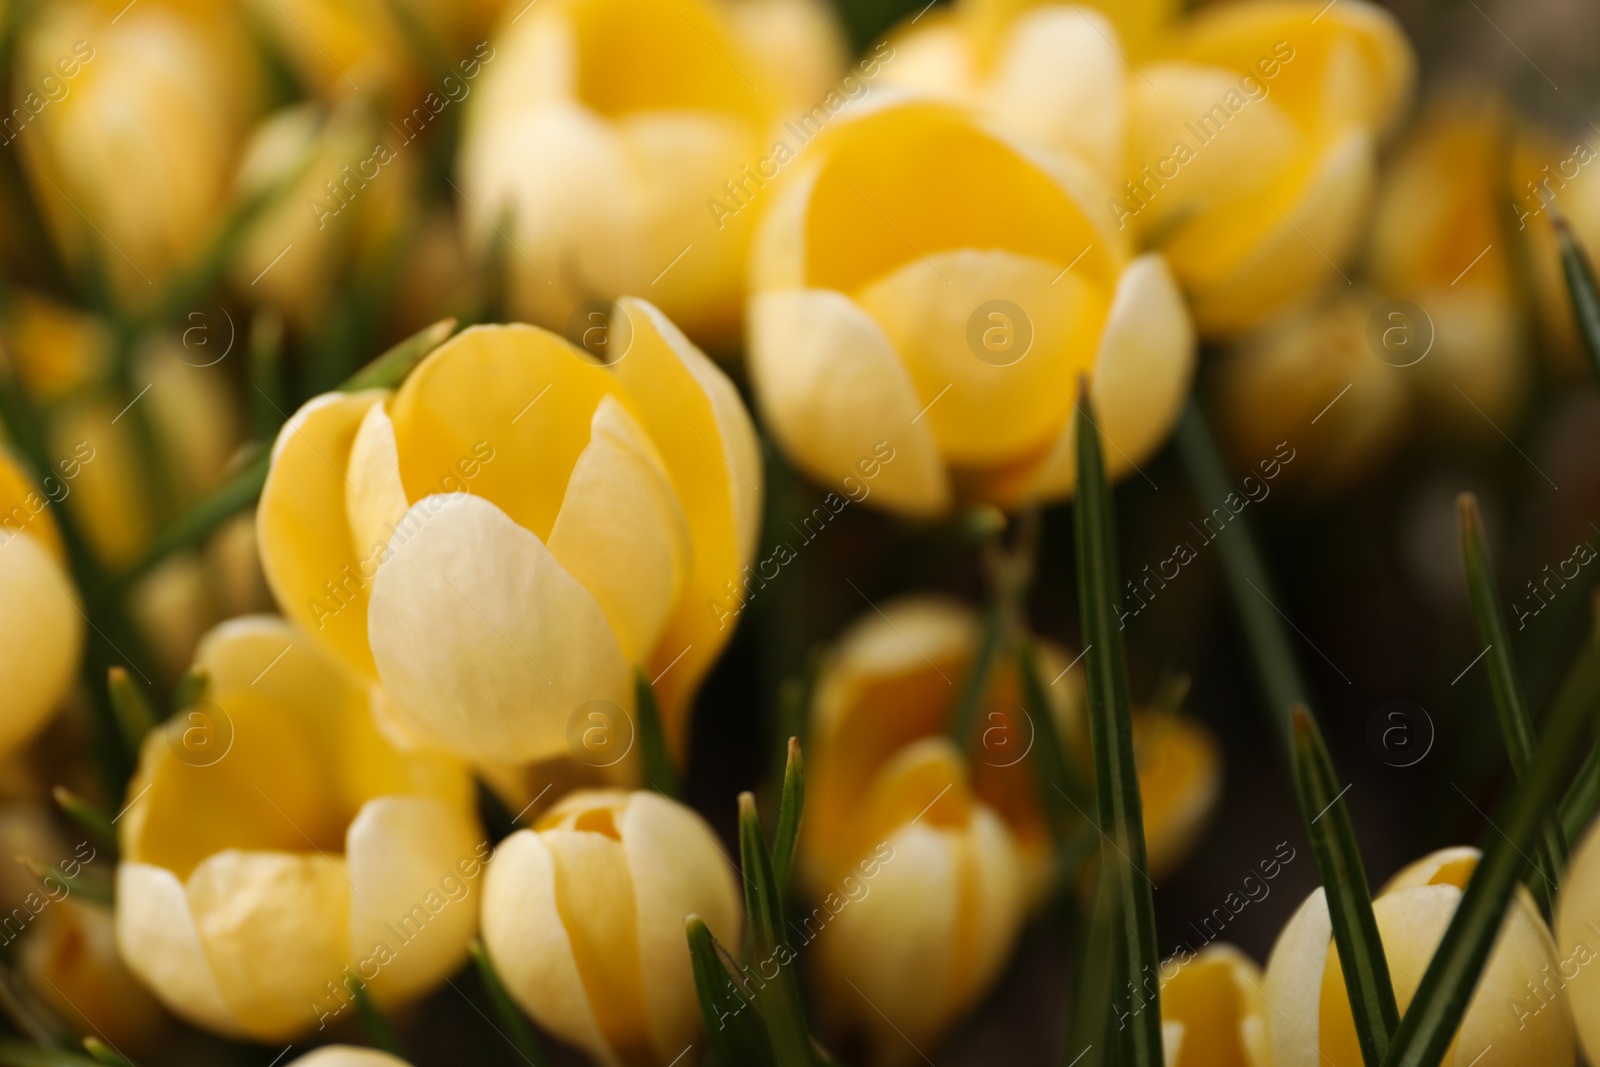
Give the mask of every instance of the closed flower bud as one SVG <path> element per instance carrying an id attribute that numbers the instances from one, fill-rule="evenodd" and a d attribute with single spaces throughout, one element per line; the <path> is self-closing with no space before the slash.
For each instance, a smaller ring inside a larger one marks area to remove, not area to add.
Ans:
<path id="1" fill-rule="evenodd" d="M 1326 10 L 1313 0 L 1256 0 L 1205 9 L 1178 27 L 1160 50 L 1161 61 L 1144 63 L 1128 77 L 1129 119 L 1127 175 L 1107 205 L 1117 227 L 1134 229 L 1166 256 L 1188 296 L 1202 334 L 1229 335 L 1258 324 L 1326 283 L 1355 252 L 1372 199 L 1377 142 L 1398 115 L 1411 89 L 1414 58 L 1394 18 L 1372 4 L 1349 0 Z"/>
<path id="2" fill-rule="evenodd" d="M 1440 422 L 1485 439 L 1497 439 L 1494 425 L 1516 420 L 1529 384 L 1528 319 L 1515 291 L 1513 249 L 1506 239 L 1515 210 L 1526 211 L 1525 197 L 1508 210 L 1517 135 L 1508 109 L 1494 100 L 1446 99 L 1432 105 L 1399 145 L 1376 198 L 1366 275 L 1389 298 L 1420 306 L 1426 319 L 1418 324 L 1417 363 L 1406 368 L 1405 381 Z M 1553 262 L 1558 258 L 1553 246 L 1547 250 Z"/>
<path id="3" fill-rule="evenodd" d="M 4 338 L 4 351 L 0 358 L 12 367 L 27 395 L 43 403 L 57 403 L 84 388 L 101 382 L 111 363 L 113 340 L 110 328 L 104 321 L 40 293 L 26 290 L 13 294 L 12 307 Z"/>
<path id="4" fill-rule="evenodd" d="M 1343 488 L 1374 469 L 1402 443 L 1412 422 L 1413 392 L 1408 376 L 1432 333 L 1409 308 L 1383 309 L 1384 297 L 1365 286 L 1336 289 L 1275 319 L 1239 339 L 1219 360 L 1211 386 L 1219 406 L 1218 428 L 1226 434 L 1233 455 L 1246 467 L 1270 460 L 1281 446 L 1293 448 L 1294 462 L 1279 467 L 1287 481 L 1327 490 Z"/>
<path id="5" fill-rule="evenodd" d="M 282 429 L 257 515 L 265 573 L 285 612 L 356 668 L 381 679 L 398 715 L 421 737 L 479 762 L 514 763 L 574 752 L 575 733 L 587 738 L 591 711 L 618 732 L 618 760 L 631 749 L 634 668 L 656 677 L 669 739 L 684 743 L 689 697 L 730 633 L 745 597 L 760 508 L 761 463 L 753 429 L 732 383 L 653 306 L 625 298 L 612 317 L 613 364 L 604 367 L 556 335 L 531 326 L 474 327 L 443 345 L 417 367 L 397 392 L 331 393 L 308 402 Z"/>
<path id="6" fill-rule="evenodd" d="M 92 255 L 124 301 L 150 307 L 173 275 L 192 264 L 210 239 L 221 215 L 230 180 L 232 159 L 255 94 L 253 55 L 238 23 L 213 12 L 182 10 L 170 4 L 146 3 L 118 12 L 111 5 L 68 0 L 50 5 L 28 24 L 16 69 L 16 94 L 24 104 L 12 112 L 2 136 L 19 142 L 37 200 L 63 257 L 82 268 Z"/>
<path id="7" fill-rule="evenodd" d="M 1160 1001 L 1166 1062 L 1172 1067 L 1274 1067 L 1267 1031 L 1269 1008 L 1262 991 L 1263 976 L 1255 963 L 1231 945 L 1217 942 L 1196 955 L 1182 950 L 1159 967 Z M 1114 1004 L 1114 1018 L 1127 1008 Z"/>
<path id="8" fill-rule="evenodd" d="M 1519 887 L 1445 1061 L 1468 1064 L 1490 1048 L 1507 1063 L 1561 1066 L 1575 1062 L 1573 1013 L 1557 974 L 1557 947 L 1530 894 Z M 1275 1010 L 1267 1016 L 1275 1067 L 1358 1067 L 1363 1062 L 1337 950 L 1333 946 L 1324 889 L 1318 888 L 1302 905 L 1281 932 L 1268 964 L 1263 993 Z M 1407 1009 L 1458 905 L 1481 854 L 1469 847 L 1435 852 L 1401 871 L 1375 896 L 1373 907 L 1400 1011 Z"/>
<path id="9" fill-rule="evenodd" d="M 363 982 L 378 1005 L 403 1004 L 429 991 L 462 964 L 477 926 L 476 880 L 492 851 L 476 824 L 470 775 L 461 764 L 432 752 L 401 752 L 381 734 L 373 715 L 373 688 L 278 618 L 252 617 L 224 623 L 203 640 L 195 665 L 210 673 L 205 698 L 146 737 L 119 830 L 121 861 L 117 873 L 116 930 L 118 947 L 128 966 L 175 1015 L 220 1034 L 275 1042 L 293 1039 L 351 1017 L 354 986 Z"/>
<path id="10" fill-rule="evenodd" d="M 146 989 L 139 984 L 117 953 L 112 913 L 99 905 L 65 897 L 43 908 L 20 947 L 20 970 L 34 991 L 81 1035 L 91 1035 L 131 1053 L 148 1051 L 169 1027 L 171 1019 Z"/>
<path id="11" fill-rule="evenodd" d="M 39 487 L 35 486 L 12 456 L 0 447 L 0 602 L 7 606 L 0 614 L 0 692 L 7 694 L 0 717 L 0 755 L 12 751 L 41 728 L 69 690 L 84 643 L 84 618 L 59 532 L 49 509 L 56 504 Z"/>
<path id="12" fill-rule="evenodd" d="M 761 222 L 752 256 L 749 358 L 753 384 L 776 437 L 792 459 L 814 478 L 833 485 L 882 464 L 869 499 L 899 513 L 926 516 L 945 513 L 959 500 L 1013 506 L 1070 495 L 1075 478 L 1072 425 L 1079 378 L 1088 377 L 1112 475 L 1125 475 L 1160 445 L 1176 419 L 1193 368 L 1193 332 L 1181 297 L 1160 255 L 1137 256 L 1093 207 L 1095 182 L 1085 166 L 1066 156 L 1048 164 L 952 104 L 900 100 L 842 118 L 809 149 Z"/>
<path id="13" fill-rule="evenodd" d="M 810 135 L 779 128 L 782 122 L 815 102 L 787 95 L 831 80 L 838 53 L 824 45 L 816 60 L 806 60 L 818 33 L 788 34 L 782 63 L 776 62 L 770 30 L 749 37 L 741 30 L 765 20 L 757 10 L 734 20 L 717 0 L 544 0 L 501 29 L 470 106 L 459 166 L 463 216 L 479 248 L 501 243 L 513 311 L 541 324 L 560 329 L 585 301 L 647 291 L 668 315 L 701 344 L 726 349 L 737 342 L 741 322 L 745 260 L 752 218 L 774 194 L 766 188 Z M 832 121 L 832 105 L 794 120 L 807 127 Z"/>
<path id="14" fill-rule="evenodd" d="M 713 832 L 694 811 L 652 792 L 586 790 L 568 795 L 537 821 L 533 830 L 519 831 L 502 842 L 484 880 L 483 941 L 509 994 L 538 1024 L 608 1067 L 667 1067 L 699 1038 L 701 1023 L 684 930 L 685 917 L 697 913 L 729 951 L 737 953 L 743 912 L 736 871 L 715 842 Z"/>
<path id="15" fill-rule="evenodd" d="M 328 1045 L 288 1062 L 287 1067 L 410 1067 L 405 1061 L 385 1052 L 371 1048 L 341 1045 Z"/>
<path id="16" fill-rule="evenodd" d="M 1557 980 L 1564 986 L 1581 1045 L 1590 1062 L 1600 1062 L 1600 822 L 1595 822 L 1577 846 L 1564 879 L 1556 915 Z M 1541 977 L 1538 984 L 1541 1004 L 1549 997 Z"/>

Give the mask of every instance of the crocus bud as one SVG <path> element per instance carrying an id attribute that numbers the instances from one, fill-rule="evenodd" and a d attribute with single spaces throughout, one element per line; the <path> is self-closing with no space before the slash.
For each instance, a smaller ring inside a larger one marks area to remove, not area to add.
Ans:
<path id="1" fill-rule="evenodd" d="M 1576 1057 L 1572 1009 L 1559 979 L 1556 946 L 1530 894 L 1519 887 L 1446 1059 L 1469 1064 L 1491 1046 L 1507 1063 L 1571 1065 Z M 1268 964 L 1264 994 L 1274 1009 L 1267 1017 L 1275 1067 L 1358 1067 L 1363 1063 L 1323 889 L 1319 888 L 1303 903 L 1281 933 Z M 1374 897 L 1374 911 L 1401 1012 L 1409 1005 L 1459 903 L 1481 855 L 1473 848 L 1452 848 L 1433 853 L 1402 870 Z"/>
<path id="2" fill-rule="evenodd" d="M 737 874 L 706 823 L 693 810 L 650 791 L 585 790 L 570 794 L 539 819 L 532 830 L 519 831 L 502 842 L 486 877 L 482 917 L 484 943 L 509 994 L 539 1025 L 609 1067 L 625 1064 L 668 1067 L 697 1039 L 702 1027 L 684 930 L 685 917 L 697 913 L 721 942 L 737 953 L 743 912 Z"/>
<path id="3" fill-rule="evenodd" d="M 1169 1067 L 1273 1067 L 1267 1031 L 1267 1020 L 1270 1010 L 1262 991 L 1263 977 L 1258 966 L 1231 944 L 1215 943 L 1196 955 L 1185 951 L 1167 960 L 1159 967 L 1160 999 L 1165 1053 Z"/>

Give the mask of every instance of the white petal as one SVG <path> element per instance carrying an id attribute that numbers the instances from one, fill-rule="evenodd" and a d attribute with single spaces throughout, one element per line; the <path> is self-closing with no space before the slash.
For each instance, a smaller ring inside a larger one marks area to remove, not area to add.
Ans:
<path id="1" fill-rule="evenodd" d="M 351 448 L 348 466 L 348 490 L 345 503 L 354 548 L 360 560 L 376 559 L 409 506 L 401 479 L 395 431 L 382 400 L 375 400 L 364 416 Z"/>
<path id="2" fill-rule="evenodd" d="M 560 1039 L 580 1047 L 610 1065 L 616 1062 L 597 1025 L 556 900 L 554 862 L 548 848 L 537 834 L 524 830 L 513 834 L 500 844 L 485 876 L 482 917 L 484 943 L 506 988 L 521 1008 Z"/>
<path id="3" fill-rule="evenodd" d="M 639 663 L 652 651 L 664 623 L 676 605 L 688 568 L 689 543 L 686 521 L 661 458 L 641 426 L 614 397 L 605 396 L 592 417 L 590 443 L 579 456 L 549 540 L 549 548 L 565 569 L 594 595 L 611 624 L 621 650 L 630 663 Z"/>
<path id="4" fill-rule="evenodd" d="M 286 1067 L 410 1067 L 406 1062 L 379 1050 L 354 1046 L 330 1045 L 315 1050 L 290 1062 Z"/>
<path id="5" fill-rule="evenodd" d="M 124 862 L 117 867 L 116 904 L 116 935 L 119 954 L 132 972 L 152 990 L 170 1010 L 198 1026 L 226 1036 L 243 1037 L 246 1033 L 224 1000 L 211 967 L 203 952 L 184 888 L 172 871 L 144 863 Z"/>
<path id="6" fill-rule="evenodd" d="M 920 403 L 907 372 L 882 329 L 857 304 L 838 291 L 812 289 L 771 292 L 754 297 L 751 308 L 750 370 L 770 425 L 788 453 L 813 476 L 836 488 L 848 477 L 860 482 L 860 464 L 891 455 L 871 484 L 871 496 L 893 509 L 923 516 L 940 514 L 950 506 L 951 490 L 930 426 L 918 419 Z"/>
<path id="7" fill-rule="evenodd" d="M 476 931 L 480 831 L 471 818 L 434 800 L 387 795 L 365 803 L 346 833 L 346 867 L 353 886 L 350 909 L 350 958 L 359 961 L 378 960 L 383 964 L 369 984 L 373 995 L 382 1005 L 408 1001 L 440 983 L 466 960 L 468 943 Z M 391 961 L 375 949 L 380 942 L 395 954 Z"/>
<path id="8" fill-rule="evenodd" d="M 1194 328 L 1176 282 L 1161 255 L 1152 253 L 1137 257 L 1120 276 L 1089 385 L 1110 477 L 1123 477 L 1156 453 L 1172 428 L 1188 392 L 1196 361 Z M 1072 418 L 1038 476 L 1035 492 L 1044 500 L 1070 493 L 1076 482 L 1075 422 Z"/>
<path id="9" fill-rule="evenodd" d="M 1268 1023 L 1273 1063 L 1278 1067 L 1321 1067 L 1319 1034 L 1321 994 L 1325 964 L 1332 934 L 1324 890 L 1320 887 L 1310 895 L 1284 927 L 1274 947 L 1266 969 L 1264 995 L 1268 1003 Z"/>
<path id="10" fill-rule="evenodd" d="M 630 671 L 599 604 L 535 535 L 514 523 L 495 505 L 468 494 L 427 496 L 412 508 L 391 541 L 392 556 L 381 566 L 373 586 L 369 630 L 375 661 L 396 710 L 413 728 L 442 747 L 483 762 L 525 761 L 565 751 L 568 719 L 582 704 L 606 699 L 631 715 L 633 702 Z"/>

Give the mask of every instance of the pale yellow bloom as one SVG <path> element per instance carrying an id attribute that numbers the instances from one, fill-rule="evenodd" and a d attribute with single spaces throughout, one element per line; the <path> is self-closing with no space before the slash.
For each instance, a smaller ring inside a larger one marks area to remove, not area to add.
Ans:
<path id="1" fill-rule="evenodd" d="M 1519 888 L 1451 1047 L 1445 1054 L 1445 1063 L 1469 1064 L 1490 1046 L 1506 1063 L 1570 1066 L 1576 1057 L 1572 1010 L 1564 993 L 1555 990 L 1544 1008 L 1527 986 L 1543 984 L 1546 970 L 1557 962 L 1557 947 L 1530 894 Z M 1268 964 L 1264 994 L 1275 1010 L 1267 1017 L 1276 1067 L 1358 1067 L 1362 1062 L 1323 889 L 1319 888 L 1303 903 L 1281 933 Z M 1376 895 L 1373 906 L 1400 1010 L 1405 1012 L 1478 864 L 1479 853 L 1470 847 L 1437 851 L 1402 870 Z"/>
<path id="2" fill-rule="evenodd" d="M 1554 982 L 1544 973 L 1534 979 L 1535 990 L 1532 997 L 1521 997 L 1523 1007 L 1537 1011 L 1563 986 L 1582 1047 L 1591 1062 L 1600 1061 L 1600 822 L 1596 822 L 1577 844 L 1564 879 L 1556 915 L 1556 963 Z"/>
<path id="3" fill-rule="evenodd" d="M 584 789 L 563 799 L 529 830 L 519 831 L 502 842 L 484 880 L 483 940 L 506 987 L 517 1004 L 547 1030 L 609 1067 L 667 1067 L 700 1035 L 701 1024 L 685 933 L 685 917 L 697 913 L 728 950 L 737 953 L 743 919 L 739 881 L 730 862 L 717 846 L 713 831 L 693 810 L 652 792 Z"/>
<path id="4" fill-rule="evenodd" d="M 1372 470 L 1399 446 L 1412 424 L 1414 404 L 1410 362 L 1425 343 L 1426 324 L 1408 309 L 1396 309 L 1392 320 L 1383 309 L 1385 298 L 1370 288 L 1341 286 L 1241 337 L 1218 361 L 1212 387 L 1219 409 L 1217 424 L 1240 463 L 1253 467 L 1265 462 L 1284 474 L 1284 480 L 1325 489 L 1344 487 Z M 1380 319 L 1374 346 L 1373 318 Z M 1278 464 L 1286 448 L 1291 462 Z"/>
<path id="5" fill-rule="evenodd" d="M 1164 1045 L 1168 1067 L 1274 1067 L 1267 1034 L 1269 1008 L 1261 989 L 1264 978 L 1256 964 L 1231 945 L 1217 942 L 1196 955 L 1183 953 L 1164 962 L 1158 970 Z"/>
<path id="6" fill-rule="evenodd" d="M 70 688 L 84 641 L 84 618 L 59 532 L 50 511 L 55 500 L 34 484 L 8 452 L 0 448 L 0 602 L 7 606 L 0 614 L 0 692 L 5 694 L 4 713 L 0 715 L 0 755 L 16 748 L 44 724 Z"/>
<path id="7" fill-rule="evenodd" d="M 79 266 L 92 254 L 124 301 L 145 306 L 153 302 L 174 273 L 190 265 L 212 236 L 227 198 L 234 151 L 255 101 L 254 57 L 237 21 L 160 3 L 142 3 L 117 13 L 111 5 L 65 0 L 47 6 L 24 27 L 13 93 L 24 102 L 26 121 L 14 121 L 5 131 L 23 153 L 39 204 L 63 257 Z"/>
<path id="8" fill-rule="evenodd" d="M 224 623 L 203 640 L 196 662 L 211 675 L 205 700 L 147 737 L 119 826 L 122 861 L 117 872 L 116 934 L 122 959 L 171 1011 L 197 1025 L 222 1034 L 277 1043 L 349 1018 L 351 981 L 362 980 L 379 1005 L 404 1003 L 427 992 L 461 965 L 478 922 L 477 878 L 492 850 L 476 825 L 470 776 L 462 765 L 439 754 L 400 751 L 381 734 L 373 715 L 374 689 L 280 619 L 253 616 Z"/>
<path id="9" fill-rule="evenodd" d="M 741 321 L 746 253 L 752 219 L 774 195 L 767 187 L 805 139 L 779 123 L 818 103 L 817 110 L 796 121 L 826 126 L 837 106 L 809 99 L 810 92 L 838 77 L 836 34 L 821 30 L 786 30 L 769 22 L 786 8 L 797 25 L 824 17 L 797 4 L 760 0 L 736 18 L 715 0 L 543 0 L 500 28 L 469 108 L 459 165 L 461 213 L 478 247 L 500 243 L 515 313 L 559 330 L 585 301 L 644 292 L 699 343 L 720 349 L 736 344 Z"/>
<path id="10" fill-rule="evenodd" d="M 1377 142 L 1403 109 L 1413 78 L 1413 53 L 1398 25 L 1382 8 L 1357 0 L 1326 6 L 1311 0 L 1254 0 L 1205 8 L 1174 30 L 1155 62 L 1142 63 L 1127 76 L 1129 123 L 1125 179 L 1107 204 L 1113 225 L 1131 229 L 1165 253 L 1187 294 L 1202 333 L 1225 336 L 1259 323 L 1349 269 L 1372 200 Z"/>
<path id="11" fill-rule="evenodd" d="M 556 335 L 528 325 L 471 328 L 430 355 L 397 391 L 324 395 L 304 405 L 280 433 L 257 518 L 265 570 L 284 611 L 351 665 L 381 679 L 399 717 L 423 738 L 481 762 L 522 762 L 569 752 L 570 726 L 590 703 L 632 716 L 634 666 L 657 678 L 670 739 L 683 745 L 690 697 L 730 633 L 744 596 L 742 568 L 754 553 L 762 471 L 754 430 L 731 382 L 653 306 L 624 298 L 609 327 L 618 357 L 603 367 Z"/>
<path id="12" fill-rule="evenodd" d="M 117 953 L 112 913 L 100 905 L 62 896 L 42 909 L 20 946 L 20 970 L 32 989 L 79 1034 L 95 1036 L 132 1054 L 151 1050 L 154 1043 L 170 1029 L 171 1018 L 145 988 L 139 984 Z"/>
<path id="13" fill-rule="evenodd" d="M 1089 377 L 1112 476 L 1125 474 L 1160 445 L 1176 418 L 1193 366 L 1193 330 L 1178 289 L 1160 255 L 1138 256 L 1098 209 L 1093 176 L 1070 157 L 1038 158 L 953 104 L 899 100 L 842 117 L 795 166 L 795 173 L 762 220 L 752 254 L 749 357 L 752 379 L 772 430 L 791 458 L 810 475 L 830 485 L 848 484 L 882 459 L 868 500 L 897 511 L 926 517 L 971 499 L 1007 506 L 1068 495 L 1075 480 L 1072 421 L 1079 376 Z"/>
<path id="14" fill-rule="evenodd" d="M 1480 436 L 1497 436 L 1484 417 L 1501 424 L 1516 420 L 1530 382 L 1526 315 L 1518 300 L 1514 279 L 1516 246 L 1507 240 L 1515 228 L 1506 203 L 1517 139 L 1511 116 L 1498 102 L 1448 99 L 1435 103 L 1399 144 L 1377 199 L 1367 263 L 1367 277 L 1389 298 L 1409 301 L 1422 308 L 1432 343 L 1424 359 L 1407 369 L 1405 380 L 1439 421 Z"/>
<path id="15" fill-rule="evenodd" d="M 410 1067 L 405 1061 L 382 1051 L 370 1048 L 344 1045 L 328 1045 L 290 1061 L 287 1067 Z"/>
<path id="16" fill-rule="evenodd" d="M 971 753 L 962 753 L 947 734 L 959 683 L 970 667 L 979 628 L 973 611 L 945 599 L 919 596 L 885 604 L 845 632 L 820 674 L 807 747 L 807 800 L 797 870 L 813 909 L 795 919 L 807 939 L 817 939 L 819 996 L 831 1026 L 862 1029 L 886 1057 L 905 1053 L 905 1043 L 849 985 L 853 982 L 918 1044 L 934 1041 L 983 995 L 1003 965 L 1029 909 L 1048 888 L 1050 842 L 1029 754 L 1041 738 L 1030 714 L 1019 714 L 1018 678 L 1010 666 L 1000 669 L 980 710 Z M 1135 727 L 1152 875 L 1160 879 L 1194 843 L 1218 796 L 1217 747 L 1200 727 L 1181 717 L 1140 715 Z M 1080 674 L 1069 674 L 1050 689 L 1052 722 L 1077 763 L 1088 747 Z M 1044 646 L 1039 657 L 1047 680 L 1061 674 L 1071 657 Z"/>

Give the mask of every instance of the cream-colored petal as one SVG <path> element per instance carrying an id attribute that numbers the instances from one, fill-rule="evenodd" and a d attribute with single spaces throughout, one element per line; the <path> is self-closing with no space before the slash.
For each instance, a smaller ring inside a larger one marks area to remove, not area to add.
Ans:
<path id="1" fill-rule="evenodd" d="M 395 431 L 382 400 L 375 400 L 364 416 L 351 448 L 348 466 L 349 483 L 345 502 L 353 549 L 361 561 L 371 560 L 374 570 L 392 533 L 410 506 L 401 479 Z"/>
<path id="2" fill-rule="evenodd" d="M 257 528 L 264 574 L 285 615 L 336 651 L 345 662 L 369 676 L 375 673 L 367 638 L 367 608 L 372 574 L 362 573 L 346 516 L 345 496 L 349 486 L 348 463 L 354 440 L 367 409 L 387 394 L 376 390 L 353 394 L 329 393 L 307 402 L 287 421 L 274 444 L 272 464 L 257 509 Z"/>
<path id="3" fill-rule="evenodd" d="M 652 652 L 665 621 L 676 606 L 689 568 L 689 537 L 686 521 L 661 458 L 640 424 L 611 396 L 598 404 L 591 422 L 591 440 L 575 466 L 549 540 L 549 549 L 562 566 L 594 596 L 608 619 L 625 659 L 638 665 Z"/>
<path id="4" fill-rule="evenodd" d="M 0 692 L 5 693 L 4 710 L 0 712 L 0 755 L 12 750 L 41 727 L 69 690 L 84 641 L 84 619 L 72 579 L 44 542 L 30 532 L 18 534 L 0 527 L 0 603 L 6 606 L 0 613 Z"/>
<path id="5" fill-rule="evenodd" d="M 1158 970 L 1162 981 L 1160 1003 L 1164 1026 L 1176 1025 L 1185 1040 L 1173 1062 L 1174 1067 L 1271 1067 L 1264 1031 L 1268 1007 L 1260 989 L 1263 978 L 1257 965 L 1232 945 L 1218 942 L 1208 946 L 1196 956 L 1185 952 L 1164 962 Z"/>
<path id="6" fill-rule="evenodd" d="M 881 326 L 907 369 L 942 453 L 955 466 L 979 466 L 1008 463 L 1046 448 L 1070 418 L 1072 389 L 1078 375 L 1092 367 L 1110 296 L 1064 262 L 1054 263 L 1001 250 L 959 249 L 917 257 L 857 292 L 858 304 Z"/>
<path id="7" fill-rule="evenodd" d="M 1567 994 L 1582 1046 L 1591 1062 L 1600 1062 L 1600 821 L 1596 821 L 1577 844 L 1564 880 L 1556 918 L 1556 946 L 1563 974 L 1570 973 L 1574 963 L 1582 963 L 1578 974 L 1567 982 Z"/>
<path id="8" fill-rule="evenodd" d="M 670 744 L 679 753 L 685 743 L 687 713 L 692 694 L 733 631 L 727 617 L 713 610 L 713 604 L 727 604 L 730 581 L 737 587 L 744 567 L 752 561 L 759 532 L 764 474 L 759 444 L 748 412 L 729 378 L 653 305 L 627 296 L 619 301 L 613 316 L 612 337 L 628 337 L 628 348 L 613 369 L 629 393 L 664 461 L 688 525 L 691 549 L 690 570 L 677 604 L 654 648 L 648 667 L 656 678 Z"/>
<path id="9" fill-rule="evenodd" d="M 733 866 L 716 841 L 714 832 L 695 811 L 650 792 L 632 793 L 619 827 L 633 880 L 638 928 L 638 956 L 651 1041 L 659 1062 L 669 1062 L 696 1038 L 702 1028 L 689 957 L 684 948 L 684 919 L 691 914 L 699 914 L 718 941 L 737 953 L 743 924 L 742 891 Z"/>
<path id="10" fill-rule="evenodd" d="M 934 516 L 950 508 L 951 488 L 930 425 L 917 417 L 924 405 L 884 331 L 862 308 L 843 293 L 826 290 L 791 290 L 759 294 L 752 300 L 748 357 L 757 392 L 769 425 L 789 456 L 811 475 L 831 487 L 840 487 L 847 476 L 859 482 L 862 462 L 883 461 L 867 499 L 915 516 Z"/>
<path id="11" fill-rule="evenodd" d="M 469 812 L 431 800 L 409 797 L 380 797 L 365 804 L 346 834 L 346 868 L 351 881 L 349 952 L 363 978 L 377 970 L 369 985 L 375 999 L 382 1005 L 404 1003 L 426 992 L 460 967 L 467 957 L 467 945 L 476 932 L 480 858 L 490 848 Z"/>
<path id="12" fill-rule="evenodd" d="M 379 1050 L 354 1046 L 330 1045 L 315 1050 L 290 1062 L 286 1067 L 410 1067 L 405 1061 Z"/>
<path id="13" fill-rule="evenodd" d="M 1318 887 L 1300 906 L 1279 935 L 1268 962 L 1262 992 L 1268 1004 L 1267 1026 L 1272 1062 L 1277 1067 L 1318 1067 L 1323 1063 L 1319 1049 L 1321 999 L 1325 964 L 1331 943 L 1332 929 L 1324 888 Z"/>
<path id="14" fill-rule="evenodd" d="M 1363 231 L 1362 225 L 1375 187 L 1375 146 L 1370 132 L 1355 128 L 1327 147 L 1316 160 L 1299 189 L 1286 196 L 1276 188 L 1263 186 L 1267 196 L 1280 196 L 1267 205 L 1276 217 L 1250 254 L 1225 276 L 1197 286 L 1191 294 L 1191 310 L 1201 331 L 1208 336 L 1228 335 L 1259 323 L 1319 285 L 1344 273 Z M 1198 251 L 1210 237 L 1197 226 L 1183 236 Z"/>
<path id="15" fill-rule="evenodd" d="M 408 512 L 402 528 L 410 532 L 403 546 L 380 568 L 374 587 L 370 631 L 378 670 L 397 712 L 417 731 L 445 749 L 479 761 L 531 760 L 565 750 L 569 717 L 588 701 L 607 700 L 632 714 L 631 673 L 597 601 L 561 565 L 542 542 L 487 501 L 469 494 L 426 496 Z"/>
<path id="16" fill-rule="evenodd" d="M 580 1047 L 609 1067 L 618 1062 L 603 1039 L 575 960 L 572 940 L 566 930 L 557 903 L 554 859 L 541 835 L 521 830 L 501 842 L 485 876 L 481 919 L 484 943 L 508 991 L 522 1009 L 559 1039 Z"/>
<path id="17" fill-rule="evenodd" d="M 192 872 L 186 888 L 195 927 L 223 997 L 242 1027 L 255 1039 L 266 1041 L 288 1040 L 317 1027 L 319 1015 L 315 1005 L 325 1003 L 330 1009 L 339 1002 L 332 990 L 341 990 L 348 958 L 348 912 L 352 890 L 342 857 L 311 853 L 225 851 L 210 856 Z"/>
<path id="18" fill-rule="evenodd" d="M 1085 159 L 1109 185 L 1120 182 L 1126 121 L 1124 94 L 1125 61 L 1117 49 L 1115 31 L 1102 15 L 1079 8 L 1048 6 L 1029 11 L 1013 22 L 988 91 L 988 106 L 996 121 L 1029 140 Z"/>
<path id="19" fill-rule="evenodd" d="M 1531 895 L 1522 889 L 1509 909 L 1458 1033 L 1458 1065 L 1465 1065 L 1489 1047 L 1509 1050 L 1516 1062 L 1572 1066 L 1577 1055 L 1576 1017 L 1569 987 L 1552 993 L 1544 985 L 1552 974 L 1570 974 L 1574 965 L 1567 952 L 1560 952 Z M 1544 988 L 1543 997 L 1528 995 L 1527 983 Z"/>
<path id="20" fill-rule="evenodd" d="M 1113 479 L 1126 476 L 1158 450 L 1174 425 L 1189 390 L 1196 363 L 1195 332 L 1182 296 L 1162 256 L 1152 253 L 1138 257 L 1120 276 L 1089 383 L 1108 472 Z M 1033 493 L 1040 499 L 1052 499 L 1072 493 L 1076 481 L 1075 418 L 1070 420 L 1036 477 Z"/>
<path id="21" fill-rule="evenodd" d="M 169 870 L 148 864 L 124 861 L 116 869 L 116 934 L 118 951 L 129 968 L 172 1011 L 197 1026 L 230 1037 L 243 1037 L 247 1032 L 223 998 L 211 966 L 203 950 L 183 885 Z"/>

